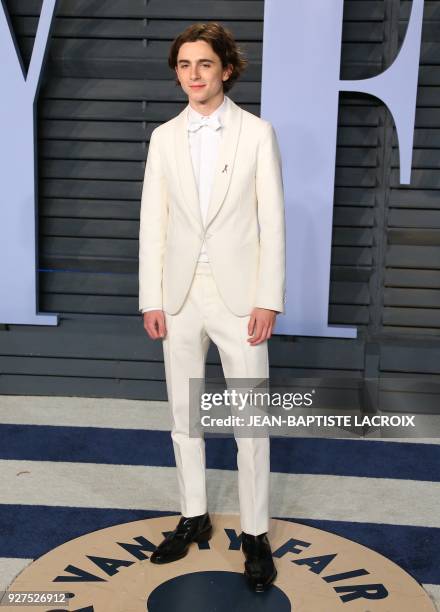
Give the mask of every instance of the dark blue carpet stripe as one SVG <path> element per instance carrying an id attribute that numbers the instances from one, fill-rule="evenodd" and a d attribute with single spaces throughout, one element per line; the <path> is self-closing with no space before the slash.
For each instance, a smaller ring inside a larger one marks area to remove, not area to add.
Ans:
<path id="1" fill-rule="evenodd" d="M 143 510 L 106 509 L 66 507 L 8 505 L 0 505 L 0 557 L 36 558 L 67 541 L 93 531 L 118 524 L 165 515 L 179 514 L 178 510 L 174 512 L 163 512 Z M 382 554 L 396 563 L 411 574 L 421 583 L 440 584 L 440 529 L 434 528 L 380 524 L 298 519 L 292 518 L 291 520 L 334 533 L 360 543 Z"/>
<path id="2" fill-rule="evenodd" d="M 440 482 L 440 446 L 427 444 L 326 439 L 322 438 L 271 438 L 271 469 L 275 472 L 403 479 Z M 166 431 L 111 429 L 106 428 L 14 425 L 2 424 L 0 428 L 0 459 L 9 459 L 114 464 L 162 466 L 167 467 L 175 465 L 170 433 Z M 236 470 L 236 447 L 234 438 L 218 438 L 208 437 L 206 446 L 207 468 Z"/>
<path id="3" fill-rule="evenodd" d="M 357 542 L 372 549 L 388 558 L 404 569 L 421 583 L 430 584 L 440 584 L 440 529 L 415 526 L 404 526 L 370 523 L 344 522 L 339 521 L 306 519 L 286 519 L 328 531 Z"/>

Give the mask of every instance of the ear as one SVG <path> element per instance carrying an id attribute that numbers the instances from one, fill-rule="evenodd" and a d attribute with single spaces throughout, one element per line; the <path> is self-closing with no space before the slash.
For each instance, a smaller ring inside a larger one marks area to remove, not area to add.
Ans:
<path id="1" fill-rule="evenodd" d="M 223 81 L 224 81 L 228 80 L 231 75 L 233 71 L 233 66 L 232 64 L 228 64 L 226 68 L 224 69 L 223 74 Z"/>

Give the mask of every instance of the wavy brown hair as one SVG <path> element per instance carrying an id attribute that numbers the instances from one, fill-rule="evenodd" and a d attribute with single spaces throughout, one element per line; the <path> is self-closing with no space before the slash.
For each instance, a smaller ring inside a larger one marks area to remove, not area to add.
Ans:
<path id="1" fill-rule="evenodd" d="M 180 34 L 176 37 L 171 46 L 168 58 L 169 67 L 175 71 L 177 64 L 177 59 L 179 50 L 182 45 L 187 42 L 194 42 L 198 40 L 202 40 L 210 44 L 213 50 L 219 57 L 224 69 L 231 63 L 233 69 L 228 80 L 223 82 L 223 92 L 229 91 L 245 69 L 248 63 L 241 49 L 237 44 L 230 30 L 229 30 L 217 22 L 210 22 L 208 23 L 196 23 L 189 26 Z M 176 76 L 176 85 L 181 84 Z"/>

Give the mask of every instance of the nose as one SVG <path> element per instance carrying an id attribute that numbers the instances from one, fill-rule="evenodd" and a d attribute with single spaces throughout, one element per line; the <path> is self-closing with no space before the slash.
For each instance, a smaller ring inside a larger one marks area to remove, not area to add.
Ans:
<path id="1" fill-rule="evenodd" d="M 191 80 L 195 80 L 199 78 L 199 71 L 197 65 L 196 65 L 192 67 L 190 73 Z"/>

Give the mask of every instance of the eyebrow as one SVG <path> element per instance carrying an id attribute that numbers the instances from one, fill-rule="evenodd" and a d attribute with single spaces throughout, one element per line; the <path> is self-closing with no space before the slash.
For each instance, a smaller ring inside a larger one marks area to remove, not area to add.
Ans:
<path id="1" fill-rule="evenodd" d="M 208 58 L 206 59 L 200 59 L 196 61 L 198 62 L 207 62 L 214 63 L 214 60 Z M 189 62 L 189 60 L 187 59 L 179 59 L 177 63 Z"/>

